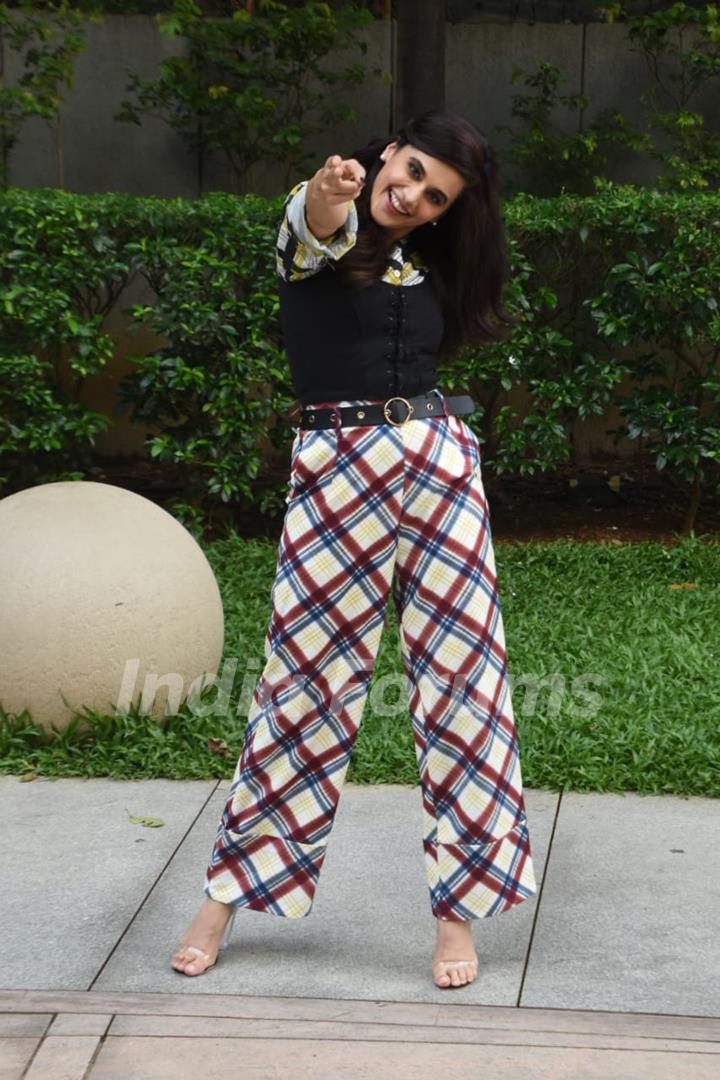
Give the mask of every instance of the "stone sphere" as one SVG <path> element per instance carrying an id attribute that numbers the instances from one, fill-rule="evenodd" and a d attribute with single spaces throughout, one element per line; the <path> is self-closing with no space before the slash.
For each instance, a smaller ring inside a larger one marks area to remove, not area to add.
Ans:
<path id="1" fill-rule="evenodd" d="M 212 682 L 222 656 L 224 625 L 222 603 L 215 576 L 199 544 L 177 520 L 149 500 L 114 485 L 83 481 L 63 481 L 31 487 L 0 500 L 0 705 L 9 714 L 29 709 L 33 722 L 62 729 L 84 705 L 110 715 L 135 703 L 156 719 L 176 712 L 180 703 Z"/>

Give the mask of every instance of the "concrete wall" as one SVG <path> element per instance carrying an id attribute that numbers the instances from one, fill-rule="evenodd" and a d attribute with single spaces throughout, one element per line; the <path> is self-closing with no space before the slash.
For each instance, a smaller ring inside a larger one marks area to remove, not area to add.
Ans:
<path id="1" fill-rule="evenodd" d="M 271 196 L 286 188 L 287 181 L 282 168 L 257 169 L 238 186 L 222 154 L 209 155 L 202 162 L 188 150 L 180 136 L 160 118 L 144 118 L 140 126 L 112 120 L 125 97 L 131 69 L 145 79 L 156 77 L 160 61 L 183 50 L 181 39 L 160 34 L 151 16 L 110 16 L 101 24 L 86 23 L 87 47 L 76 59 L 74 87 L 64 93 L 58 127 L 37 118 L 27 122 L 12 156 L 10 181 L 12 185 L 29 187 L 60 186 L 75 192 L 117 191 L 145 195 L 193 197 L 210 190 L 250 190 Z M 338 132 L 328 131 L 309 144 L 319 160 L 334 152 L 345 152 L 388 130 L 390 94 L 387 82 L 371 74 L 362 89 L 362 120 Z M 391 26 L 386 22 L 375 22 L 366 31 L 368 71 L 376 67 L 390 72 Z M 5 59 L 10 83 L 18 76 L 17 55 L 6 49 Z M 338 55 L 335 68 L 346 58 L 359 59 L 359 50 Z"/>
<path id="2" fill-rule="evenodd" d="M 281 168 L 259 169 L 237 188 L 221 155 L 201 162 L 187 150 L 179 136 L 160 119 L 144 119 L 141 127 L 112 120 L 125 95 L 129 70 L 151 79 L 162 59 L 182 51 L 182 39 L 161 35 L 151 16 L 110 16 L 101 24 L 87 23 L 87 49 L 76 58 L 74 88 L 65 92 L 57 130 L 40 119 L 27 122 L 11 161 L 11 183 L 20 186 L 63 186 L 72 191 L 116 191 L 165 196 L 195 196 L 203 190 L 251 190 L 274 195 L 288 184 Z M 511 84 L 511 72 L 516 65 L 530 74 L 543 59 L 556 63 L 567 77 L 563 92 L 585 92 L 592 101 L 584 117 L 560 109 L 554 121 L 572 131 L 592 120 L 602 109 L 614 106 L 639 125 L 642 115 L 640 96 L 652 86 L 642 55 L 629 49 L 624 26 L 599 23 L 545 23 L 474 14 L 472 21 L 447 24 L 446 105 L 475 119 L 493 142 L 501 158 L 508 136 L 498 131 L 498 125 L 510 125 L 512 95 L 525 92 L 522 82 Z M 391 132 L 392 84 L 370 73 L 364 85 L 353 97 L 361 121 L 340 131 L 329 130 L 309 144 L 319 163 L 330 152 L 348 153 L 374 136 Z M 394 73 L 394 23 L 376 20 L 364 33 L 368 48 L 365 62 L 369 73 L 376 68 Z M 652 184 L 656 166 L 629 156 L 610 171 L 618 179 Z M 697 107 L 719 112 L 716 86 L 697 99 Z M 7 49 L 5 59 L 10 83 L 18 72 L 16 56 Z"/>
<path id="3" fill-rule="evenodd" d="M 146 119 L 140 127 L 112 120 L 124 97 L 130 68 L 146 79 L 155 77 L 160 61 L 183 50 L 179 39 L 160 34 L 150 16 L 110 17 L 100 24 L 86 23 L 87 47 L 76 59 L 73 90 L 65 91 L 58 132 L 39 118 L 26 123 L 11 160 L 11 183 L 18 186 L 61 186 L 76 192 L 113 191 L 162 196 L 196 196 L 198 164 L 175 133 L 161 119 Z M 17 56 L 8 50 L 5 57 L 10 82 L 16 76 Z M 62 149 L 65 177 L 61 184 L 58 149 Z"/>

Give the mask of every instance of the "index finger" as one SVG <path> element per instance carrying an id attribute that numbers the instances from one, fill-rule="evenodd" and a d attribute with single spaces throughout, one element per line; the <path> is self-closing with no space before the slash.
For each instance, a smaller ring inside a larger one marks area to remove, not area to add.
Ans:
<path id="1" fill-rule="evenodd" d="M 355 159 L 347 159 L 341 162 L 342 166 L 341 176 L 343 179 L 352 180 L 356 182 L 364 182 L 365 178 L 365 170 L 361 164 Z"/>

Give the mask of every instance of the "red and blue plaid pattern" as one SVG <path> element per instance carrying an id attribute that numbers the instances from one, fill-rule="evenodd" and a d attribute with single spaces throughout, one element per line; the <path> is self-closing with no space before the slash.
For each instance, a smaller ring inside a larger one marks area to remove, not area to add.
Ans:
<path id="1" fill-rule="evenodd" d="M 424 857 L 433 915 L 445 919 L 483 918 L 504 911 L 536 893 L 509 682 L 495 562 L 477 438 L 460 417 L 439 415 L 411 420 L 401 426 L 387 424 L 297 431 L 265 649 L 266 663 L 254 693 L 243 749 L 231 784 L 206 875 L 205 893 L 216 900 L 288 917 L 309 915 L 349 760 L 368 693 L 391 588 L 400 626 L 400 639 L 422 789 Z M 338 404 L 362 407 L 363 401 L 317 402 L 313 407 Z"/>

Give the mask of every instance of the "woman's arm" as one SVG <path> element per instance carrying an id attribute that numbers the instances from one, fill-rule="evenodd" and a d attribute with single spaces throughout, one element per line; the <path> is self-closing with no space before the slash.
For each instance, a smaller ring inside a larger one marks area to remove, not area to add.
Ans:
<path id="1" fill-rule="evenodd" d="M 308 181 L 302 181 L 293 187 L 285 202 L 284 214 L 277 238 L 276 253 L 277 273 L 287 282 L 299 281 L 311 276 L 327 266 L 332 266 L 354 246 L 357 237 L 358 217 L 354 201 L 364 182 L 364 169 L 354 158 L 344 162 L 336 156 L 328 159 L 324 166 Z"/>
<path id="2" fill-rule="evenodd" d="M 314 175 L 309 182 L 306 194 L 305 214 L 307 224 L 311 232 L 317 239 L 322 240 L 332 237 L 345 224 L 348 215 L 349 201 L 354 200 L 359 194 L 365 179 L 365 170 L 356 159 L 343 160 L 339 155 L 333 155 L 327 159 L 325 163 Z"/>

